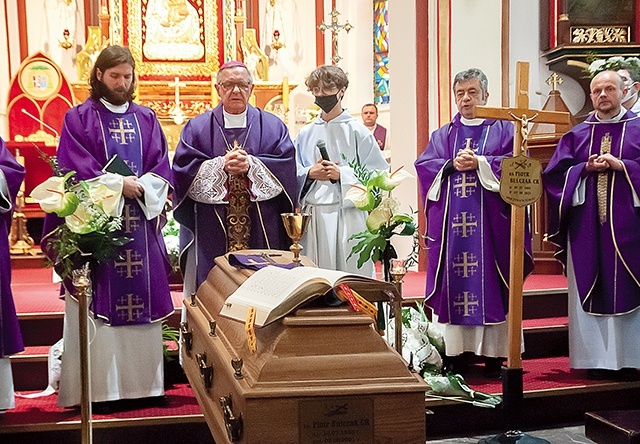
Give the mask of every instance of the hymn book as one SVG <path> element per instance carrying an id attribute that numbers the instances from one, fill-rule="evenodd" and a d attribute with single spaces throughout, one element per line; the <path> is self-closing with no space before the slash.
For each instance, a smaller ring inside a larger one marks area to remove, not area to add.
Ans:
<path id="1" fill-rule="evenodd" d="M 103 169 L 104 172 L 109 172 L 121 175 L 122 176 L 135 176 L 135 174 L 122 158 L 116 154 L 107 162 L 107 163 Z"/>
<path id="2" fill-rule="evenodd" d="M 288 269 L 272 266 L 259 269 L 253 274 L 233 293 L 226 300 L 219 314 L 244 323 L 252 306 L 256 310 L 255 325 L 261 327 L 269 324 L 285 316 L 304 303 L 326 294 L 339 285 L 344 283 L 355 289 L 362 288 L 369 290 L 393 287 L 392 285 L 375 279 L 333 270 L 311 267 L 299 267 Z"/>

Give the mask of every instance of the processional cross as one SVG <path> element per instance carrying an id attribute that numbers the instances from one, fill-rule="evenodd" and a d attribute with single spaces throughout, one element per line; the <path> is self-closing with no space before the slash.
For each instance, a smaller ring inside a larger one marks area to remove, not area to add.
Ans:
<path id="1" fill-rule="evenodd" d="M 323 21 L 317 28 L 324 34 L 326 30 L 330 30 L 332 35 L 332 58 L 331 58 L 333 65 L 337 65 L 337 64 L 342 58 L 338 53 L 338 35 L 339 31 L 344 29 L 348 33 L 354 27 L 347 21 L 343 24 L 338 24 L 338 16 L 341 14 L 334 8 L 331 12 L 331 24 L 329 25 Z"/>
<path id="2" fill-rule="evenodd" d="M 507 375 L 503 375 L 503 405 L 519 403 L 519 399 L 509 399 L 508 393 L 515 390 L 507 390 L 510 384 L 512 389 L 519 387 L 520 393 L 511 394 L 522 399 L 522 370 L 521 347 L 523 272 L 524 260 L 525 206 L 535 202 L 540 196 L 542 191 L 540 162 L 527 156 L 528 124 L 535 119 L 536 123 L 568 124 L 570 118 L 567 112 L 542 111 L 529 109 L 528 85 L 529 81 L 529 62 L 517 62 L 516 73 L 516 108 L 504 108 L 476 107 L 476 117 L 515 121 L 513 158 L 503 159 L 500 192 L 504 200 L 512 204 L 511 211 L 509 299 L 508 333 L 509 337 L 509 350 Z M 510 164 L 508 169 L 506 163 Z"/>

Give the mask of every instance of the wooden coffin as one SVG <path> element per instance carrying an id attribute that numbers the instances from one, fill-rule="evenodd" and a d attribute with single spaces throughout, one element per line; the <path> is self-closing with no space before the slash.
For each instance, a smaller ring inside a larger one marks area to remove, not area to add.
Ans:
<path id="1" fill-rule="evenodd" d="M 274 323 L 256 329 L 257 349 L 253 354 L 248 346 L 244 323 L 223 317 L 218 314 L 225 300 L 252 272 L 247 270 L 237 270 L 229 264 L 226 257 L 219 257 L 213 269 L 194 297 L 184 300 L 188 319 L 182 326 L 183 336 L 182 353 L 183 365 L 216 443 L 323 443 L 403 443 L 425 443 L 425 392 L 428 386 L 419 375 L 410 371 L 400 355 L 387 344 L 374 329 L 372 319 L 347 307 L 324 307 L 320 306 L 301 308 Z M 281 260 L 292 260 L 290 252 L 282 252 Z M 303 264 L 314 266 L 303 257 Z"/>

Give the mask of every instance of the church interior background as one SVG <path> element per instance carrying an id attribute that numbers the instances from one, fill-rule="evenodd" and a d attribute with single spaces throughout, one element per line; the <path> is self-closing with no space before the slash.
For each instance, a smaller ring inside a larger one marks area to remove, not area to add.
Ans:
<path id="1" fill-rule="evenodd" d="M 23 157 L 26 167 L 25 194 L 49 176 L 48 166 L 40 161 L 35 147 L 54 155 L 64 113 L 88 97 L 87 76 L 100 49 L 108 44 L 129 45 L 136 60 L 139 83 L 136 100 L 157 112 L 172 151 L 187 120 L 217 105 L 218 99 L 213 83 L 218 68 L 224 61 L 242 59 L 253 73 L 256 86 L 250 103 L 277 114 L 287 125 L 292 137 L 319 112 L 304 84 L 305 77 L 318 65 L 335 63 L 346 71 L 351 81 L 343 103 L 358 120 L 364 103 L 376 102 L 380 112 L 378 123 L 388 128 L 392 170 L 402 167 L 415 174 L 413 163 L 426 146 L 431 132 L 450 121 L 456 111 L 451 92 L 453 75 L 472 66 L 482 69 L 489 77 L 489 106 L 515 106 L 516 62 L 529 62 L 529 108 L 570 111 L 573 124 L 583 120 L 591 110 L 585 69 L 593 57 L 640 56 L 640 0 L 544 0 L 530 1 L 504 0 L 4 0 L 0 8 L 0 116 L 0 136 Z M 536 272 L 543 274 L 563 273 L 545 239 L 544 199 L 532 207 Z M 533 124 L 529 131 L 531 155 L 548 162 L 560 136 L 571 127 Z M 417 219 L 423 224 L 416 180 L 403 182 L 393 193 L 399 198 L 403 212 L 417 211 Z M 412 251 L 411 239 L 400 238 L 393 243 L 402 258 Z M 37 222 L 43 215 L 35 204 L 25 201 L 26 219 Z M 38 242 L 39 230 L 36 224 L 29 232 Z M 30 244 L 17 254 L 29 255 Z M 424 255 L 419 268 L 425 269 Z"/>
<path id="2" fill-rule="evenodd" d="M 403 166 L 412 172 L 414 160 L 426 146 L 430 132 L 450 120 L 456 109 L 451 97 L 451 79 L 456 72 L 474 66 L 485 70 L 489 79 L 489 106 L 512 106 L 516 61 L 530 62 L 530 107 L 540 109 L 558 93 L 565 107 L 580 121 L 589 110 L 584 72 L 587 58 L 601 55 L 637 56 L 638 2 L 618 0 L 615 8 L 603 8 L 593 1 L 428 0 L 181 0 L 45 0 L 41 1 L 5 0 L 0 12 L 0 59 L 8 61 L 0 68 L 0 135 L 9 142 L 28 144 L 34 141 L 55 150 L 55 135 L 59 132 L 64 111 L 88 97 L 87 76 L 99 49 L 108 43 L 129 45 L 136 59 L 139 81 L 137 101 L 154 109 L 160 118 L 171 149 L 175 147 L 184 121 L 218 104 L 211 77 L 222 62 L 242 58 L 257 78 L 253 104 L 275 113 L 286 122 L 292 136 L 318 113 L 304 84 L 305 76 L 318 65 L 336 63 L 348 73 L 351 82 L 343 103 L 357 119 L 363 104 L 375 101 L 381 110 L 378 122 L 389 129 L 393 168 Z M 403 183 L 398 191 L 404 210 L 419 209 L 416 181 Z M 411 240 L 398 241 L 400 254 L 409 254 Z M 538 127 L 534 132 L 555 134 L 554 129 Z M 26 187 L 39 177 L 33 168 Z M 546 82 L 553 73 L 560 74 L 561 81 Z M 23 152 L 29 164 L 31 153 Z M 593 8 L 603 9 L 594 15 Z"/>

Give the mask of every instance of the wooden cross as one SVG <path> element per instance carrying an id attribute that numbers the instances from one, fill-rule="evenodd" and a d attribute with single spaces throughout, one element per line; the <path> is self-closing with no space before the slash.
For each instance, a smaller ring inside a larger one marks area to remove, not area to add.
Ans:
<path id="1" fill-rule="evenodd" d="M 509 353 L 507 365 L 510 369 L 522 369 L 521 348 L 522 309 L 523 275 L 524 259 L 525 207 L 512 205 L 511 211 L 510 258 L 508 331 L 509 339 Z M 526 144 L 527 126 L 533 119 L 537 123 L 544 123 L 567 124 L 570 118 L 568 113 L 534 110 L 529 108 L 528 86 L 529 80 L 529 62 L 517 62 L 516 71 L 516 108 L 502 108 L 476 107 L 476 117 L 515 121 L 514 146 L 514 157 L 526 153 Z"/>
<path id="2" fill-rule="evenodd" d="M 343 24 L 338 24 L 338 16 L 341 14 L 334 8 L 331 12 L 331 24 L 329 25 L 323 21 L 317 28 L 324 34 L 326 30 L 330 30 L 332 35 L 332 62 L 335 66 L 342 58 L 342 57 L 338 55 L 338 32 L 344 29 L 348 33 L 354 27 L 347 21 Z"/>

